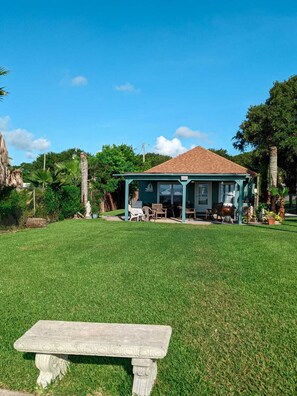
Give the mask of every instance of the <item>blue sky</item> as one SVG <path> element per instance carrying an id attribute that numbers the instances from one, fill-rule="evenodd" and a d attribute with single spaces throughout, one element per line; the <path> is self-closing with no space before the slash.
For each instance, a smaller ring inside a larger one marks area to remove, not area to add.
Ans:
<path id="1" fill-rule="evenodd" d="M 146 150 L 175 155 L 196 145 L 206 147 L 225 148 L 233 154 L 232 140 L 250 105 L 261 103 L 265 100 L 274 81 L 283 81 L 297 72 L 297 3 L 293 1 L 253 1 L 249 0 L 225 1 L 152 0 L 148 1 L 48 1 L 12 0 L 1 4 L 1 54 L 0 65 L 10 70 L 10 74 L 0 80 L 0 86 L 5 85 L 10 94 L 0 103 L 0 130 L 4 133 L 10 155 L 15 164 L 33 159 L 37 154 L 47 151 L 57 152 L 73 147 L 78 147 L 92 153 L 99 152 L 104 144 L 129 144 L 140 153 L 142 142 L 147 144 Z"/>

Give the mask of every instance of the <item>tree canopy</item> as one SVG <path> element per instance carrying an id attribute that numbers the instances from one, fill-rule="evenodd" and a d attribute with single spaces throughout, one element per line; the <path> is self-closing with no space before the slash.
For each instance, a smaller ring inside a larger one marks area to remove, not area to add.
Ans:
<path id="1" fill-rule="evenodd" d="M 249 145 L 262 150 L 268 151 L 270 146 L 276 146 L 280 149 L 284 149 L 296 154 L 297 150 L 297 75 L 283 82 L 275 82 L 269 93 L 269 97 L 264 104 L 257 105 L 249 107 L 246 118 L 240 126 L 238 131 L 234 138 L 234 147 L 242 151 Z"/>
<path id="2" fill-rule="evenodd" d="M 250 147 L 256 149 L 258 158 L 262 158 L 262 164 L 268 161 L 270 148 L 274 146 L 278 148 L 278 165 L 283 169 L 283 173 L 287 182 L 291 184 L 293 179 L 295 179 L 295 186 L 297 182 L 297 171 L 296 167 L 297 153 L 297 74 L 282 82 L 275 82 L 269 92 L 269 96 L 264 104 L 254 105 L 249 108 L 245 119 L 240 126 L 234 138 L 234 147 L 242 151 Z M 292 167 L 293 163 L 296 166 Z"/>

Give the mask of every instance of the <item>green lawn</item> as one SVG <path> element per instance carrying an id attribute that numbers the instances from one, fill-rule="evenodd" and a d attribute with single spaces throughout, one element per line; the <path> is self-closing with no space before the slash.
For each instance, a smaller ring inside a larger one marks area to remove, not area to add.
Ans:
<path id="1" fill-rule="evenodd" d="M 125 213 L 124 209 L 118 209 L 116 210 L 102 213 L 101 215 L 104 216 L 124 216 L 125 214 Z"/>
<path id="2" fill-rule="evenodd" d="M 222 225 L 200 226 L 128 222 L 107 222 L 103 220 L 72 220 L 51 224 L 45 229 L 28 230 L 0 235 L 0 319 L 0 388 L 34 392 L 37 373 L 32 355 L 13 351 L 12 343 L 39 319 L 80 321 L 164 324 L 171 325 L 173 332 L 167 357 L 160 362 L 158 376 L 152 395 L 186 396 L 211 395 L 296 395 L 297 297 L 297 220 L 292 220 L 281 226 L 252 226 Z M 71 370 L 62 381 L 55 383 L 45 392 L 36 391 L 38 395 L 77 396 L 96 395 L 113 396 L 129 396 L 132 386 L 130 360 L 86 357 L 71 357 Z"/>

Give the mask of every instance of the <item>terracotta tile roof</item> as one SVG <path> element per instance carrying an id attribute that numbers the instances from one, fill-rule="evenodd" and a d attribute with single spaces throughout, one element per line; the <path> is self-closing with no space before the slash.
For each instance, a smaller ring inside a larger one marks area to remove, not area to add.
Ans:
<path id="1" fill-rule="evenodd" d="M 231 161 L 200 146 L 198 146 L 178 156 L 152 168 L 144 172 L 150 174 L 157 173 L 176 174 L 223 174 L 254 174 L 254 172 L 250 171 L 246 168 Z"/>

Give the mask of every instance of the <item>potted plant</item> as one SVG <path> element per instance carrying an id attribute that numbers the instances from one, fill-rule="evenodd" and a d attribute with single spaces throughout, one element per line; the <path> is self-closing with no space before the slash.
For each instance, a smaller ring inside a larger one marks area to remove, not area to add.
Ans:
<path id="1" fill-rule="evenodd" d="M 275 223 L 275 221 L 276 213 L 272 211 L 265 211 L 264 214 L 264 220 L 268 222 L 268 225 L 274 225 Z"/>

